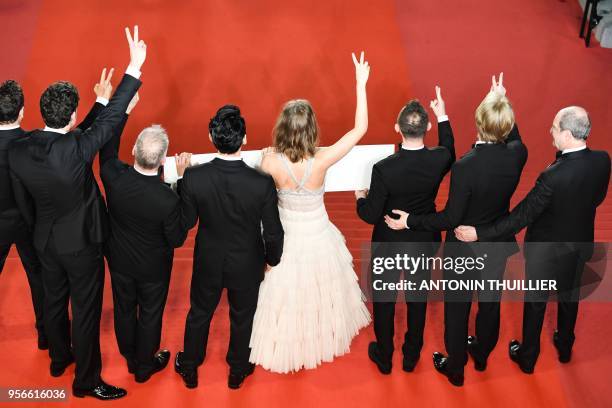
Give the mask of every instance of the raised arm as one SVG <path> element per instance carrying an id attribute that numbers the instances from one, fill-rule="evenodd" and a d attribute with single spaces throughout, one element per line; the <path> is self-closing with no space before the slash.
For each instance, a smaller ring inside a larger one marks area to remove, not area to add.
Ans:
<path id="1" fill-rule="evenodd" d="M 121 121 L 117 126 L 111 140 L 106 143 L 102 148 L 99 155 L 100 169 L 111 159 L 118 159 L 118 156 L 120 145 L 121 136 L 131 112 L 139 101 L 139 96 L 137 92 L 132 99 Z"/>
<path id="2" fill-rule="evenodd" d="M 91 162 L 97 153 L 112 137 L 117 127 L 123 118 L 129 104 L 141 84 L 139 79 L 140 75 L 140 70 L 146 58 L 146 46 L 144 41 L 138 39 L 138 26 L 135 26 L 133 39 L 130 32 L 126 27 L 126 34 L 130 49 L 130 63 L 122 80 L 108 105 L 100 114 L 91 126 L 83 132 L 77 140 L 80 152 L 84 161 Z"/>
<path id="3" fill-rule="evenodd" d="M 364 60 L 364 54 L 362 51 L 359 62 L 353 52 L 352 56 L 356 73 L 356 91 L 357 101 L 354 128 L 348 132 L 334 144 L 328 148 L 322 149 L 317 152 L 317 161 L 326 168 L 331 166 L 342 158 L 359 142 L 366 132 L 368 127 L 368 114 L 366 88 L 366 84 L 369 77 L 370 67 L 367 61 Z"/>
<path id="4" fill-rule="evenodd" d="M 435 86 L 436 95 L 436 99 L 430 102 L 430 106 L 436 116 L 438 123 L 438 145 L 447 149 L 450 154 L 450 158 L 448 168 L 449 169 L 456 159 L 456 157 L 453 132 L 445 109 L 445 103 L 441 95 L 441 90 L 439 86 Z"/>
<path id="5" fill-rule="evenodd" d="M 112 86 L 111 79 L 114 72 L 114 68 L 111 68 L 108 74 L 106 68 L 103 68 L 99 82 L 95 84 L 94 91 L 96 98 L 95 102 L 89 112 L 83 120 L 77 127 L 79 130 L 83 131 L 89 128 L 108 103 L 112 95 Z"/>

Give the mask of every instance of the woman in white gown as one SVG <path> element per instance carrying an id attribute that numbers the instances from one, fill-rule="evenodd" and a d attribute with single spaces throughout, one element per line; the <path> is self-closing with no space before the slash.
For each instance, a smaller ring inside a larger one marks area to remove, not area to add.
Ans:
<path id="1" fill-rule="evenodd" d="M 313 368 L 349 351 L 351 341 L 361 328 L 369 324 L 370 316 L 353 267 L 352 257 L 339 230 L 330 222 L 323 202 L 325 174 L 328 168 L 347 154 L 359 141 L 366 132 L 368 124 L 366 85 L 370 69 L 362 52 L 360 61 L 352 54 L 356 72 L 357 98 L 355 126 L 331 147 L 317 150 L 318 128 L 312 106 L 305 100 L 290 101 L 284 106 L 274 130 L 274 147 L 265 149 L 261 164 L 262 170 L 272 175 L 278 189 L 280 218 L 285 232 L 283 255 L 280 264 L 268 270 L 261 285 L 250 344 L 251 350 L 250 361 L 274 372 L 283 373 Z"/>

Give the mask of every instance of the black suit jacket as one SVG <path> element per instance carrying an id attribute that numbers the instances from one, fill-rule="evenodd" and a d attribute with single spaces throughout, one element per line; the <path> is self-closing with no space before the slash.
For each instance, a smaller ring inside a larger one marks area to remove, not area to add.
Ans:
<path id="1" fill-rule="evenodd" d="M 179 184 L 180 194 L 182 201 L 182 218 L 184 227 L 189 230 L 199 221 L 194 252 L 194 279 L 198 278 L 214 287 L 225 287 L 239 289 L 251 288 L 259 284 L 263 278 L 266 263 L 273 266 L 278 264 L 282 255 L 284 232 L 279 218 L 277 192 L 272 177 L 248 166 L 242 160 L 232 161 L 216 158 L 208 163 L 188 168 Z"/>
<path id="2" fill-rule="evenodd" d="M 10 145 L 16 140 L 26 137 L 26 132 L 20 128 L 10 130 L 0 130 L 0 245 L 10 244 L 19 239 L 26 237 L 28 233 L 28 227 L 21 215 L 15 201 L 12 187 L 8 162 L 8 153 Z"/>
<path id="3" fill-rule="evenodd" d="M 105 204 L 92 171 L 92 163 L 99 149 L 109 141 L 121 120 L 130 101 L 142 83 L 134 77 L 125 75 L 107 107 L 101 111 L 91 126 L 83 130 L 78 128 L 66 134 L 38 130 L 30 133 L 29 137 L 14 143 L 9 153 L 9 164 L 11 172 L 12 184 L 17 204 L 27 223 L 33 226 L 33 239 L 35 248 L 40 251 L 44 251 L 51 235 L 54 239 L 54 244 L 59 254 L 76 252 L 92 244 L 102 243 L 106 237 L 107 232 Z"/>
<path id="4" fill-rule="evenodd" d="M 375 225 L 372 236 L 372 242 L 438 242 L 442 239 L 439 231 L 393 230 L 388 228 L 384 220 L 384 214 L 391 214 L 391 210 L 398 209 L 414 214 L 428 214 L 436 211 L 435 200 L 441 181 L 450 169 L 455 159 L 454 140 L 450 122 L 445 121 L 438 124 L 439 147 L 421 149 L 412 151 L 400 148 L 398 152 L 376 163 L 373 168 L 370 189 L 367 198 L 357 199 L 357 212 L 360 218 L 367 223 Z"/>
<path id="5" fill-rule="evenodd" d="M 446 242 L 458 241 L 452 229 L 461 224 L 466 225 L 481 225 L 495 220 L 509 213 L 509 206 L 510 200 L 517 186 L 528 155 L 526 147 L 522 142 L 517 126 L 515 124 L 505 143 L 485 144 L 478 144 L 454 164 L 451 171 L 451 180 L 448 200 L 445 208 L 442 212 L 426 215 L 409 215 L 407 223 L 409 228 L 417 230 L 438 231 L 447 230 Z M 504 257 L 518 251 L 514 234 L 509 233 L 491 240 L 502 242 L 512 242 L 512 245 L 502 249 L 503 253 L 498 254 Z"/>
<path id="6" fill-rule="evenodd" d="M 593 242 L 596 208 L 602 203 L 606 196 L 610 178 L 610 157 L 606 151 L 594 151 L 588 149 L 559 155 L 556 161 L 540 174 L 533 189 L 527 195 L 513 210 L 510 214 L 490 224 L 477 226 L 478 240 L 491 240 L 503 236 L 516 233 L 528 225 L 525 242 Z"/>
<path id="7" fill-rule="evenodd" d="M 26 237 L 31 234 L 30 227 L 23 218 L 21 213 L 15 200 L 11 179 L 9 165 L 9 152 L 10 148 L 14 142 L 28 137 L 28 132 L 20 128 L 9 130 L 0 130 L 0 245 L 9 244 Z M 95 118 L 104 106 L 96 102 L 81 124 L 77 125 L 79 129 L 84 130 L 91 126 Z M 33 219 L 33 214 L 28 217 Z M 27 205 L 31 207 L 31 202 Z M 28 210 L 29 213 L 34 210 Z"/>
<path id="8" fill-rule="evenodd" d="M 117 272 L 130 275 L 140 280 L 151 281 L 169 280 L 175 248 L 181 246 L 185 240 L 188 231 L 182 227 L 180 216 L 180 201 L 178 196 L 158 175 L 150 176 L 140 174 L 131 166 L 119 160 L 118 155 L 121 135 L 128 116 L 124 114 L 124 119 L 119 125 L 113 138 L 102 149 L 99 156 L 102 181 L 105 189 L 110 221 L 110 232 L 106 247 L 109 264 L 112 273 Z"/>

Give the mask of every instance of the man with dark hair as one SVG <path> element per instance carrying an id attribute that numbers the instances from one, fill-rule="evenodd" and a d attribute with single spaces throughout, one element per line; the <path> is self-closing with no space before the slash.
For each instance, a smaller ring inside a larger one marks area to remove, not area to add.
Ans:
<path id="1" fill-rule="evenodd" d="M 138 39 L 138 30 L 135 26 L 134 39 L 126 28 L 131 59 L 123 79 L 108 105 L 86 130 L 74 129 L 78 96 L 75 88 L 64 83 L 52 84 L 41 97 L 41 112 L 46 125 L 45 129 L 32 132 L 30 136 L 14 143 L 9 154 L 9 163 L 16 202 L 27 223 L 34 229 L 33 242 L 42 266 L 42 274 L 45 297 L 45 328 L 49 341 L 49 352 L 52 361 L 50 371 L 52 376 L 60 376 L 71 363 L 76 360 L 73 395 L 77 397 L 91 396 L 103 400 L 119 398 L 126 394 L 125 390 L 106 384 L 101 378 L 100 329 L 104 268 L 101 245 L 106 237 L 106 208 L 93 174 L 92 163 L 99 149 L 111 139 L 139 85 L 140 69 L 146 57 L 146 45 Z M 67 306 L 70 300 L 72 310 L 72 328 L 69 323 Z M 103 82 L 110 83 L 110 78 L 105 78 Z"/>
<path id="2" fill-rule="evenodd" d="M 553 343 L 558 353 L 560 363 L 568 363 L 571 359 L 575 335 L 574 331 L 578 314 L 581 281 L 585 263 L 591 258 L 594 248 L 594 229 L 596 210 L 606 197 L 609 185 L 611 164 L 608 152 L 588 149 L 586 141 L 592 126 L 587 112 L 583 107 L 572 106 L 563 109 L 555 115 L 550 132 L 557 152 L 555 161 L 540 174 L 533 188 L 521 202 L 507 215 L 487 224 L 472 226 L 460 226 L 454 231 L 459 239 L 470 242 L 475 240 L 486 241 L 517 233 L 523 228 L 527 227 L 525 238 L 525 279 L 529 281 L 556 280 L 558 305 L 557 327 L 553 336 Z M 509 357 L 527 374 L 533 373 L 540 351 L 540 338 L 548 300 L 550 295 L 548 290 L 525 292 L 522 342 L 513 339 L 509 345 Z"/>
<path id="3" fill-rule="evenodd" d="M 418 100 L 412 100 L 407 103 L 398 116 L 397 123 L 401 134 L 404 138 L 415 139 L 423 138 L 426 132 L 431 128 L 427 113 L 425 109 Z"/>
<path id="4" fill-rule="evenodd" d="M 44 328 L 44 294 L 40 262 L 32 242 L 32 231 L 21 215 L 14 197 L 8 164 L 8 151 L 13 142 L 23 139 L 28 134 L 20 126 L 24 116 L 24 97 L 22 89 L 16 81 L 6 80 L 0 87 L 0 181 L 0 236 L 0 273 L 2 269 L 11 246 L 14 242 L 21 259 L 30 287 L 36 320 L 36 328 L 38 332 L 38 349 L 45 350 L 49 348 L 46 334 Z M 96 102 L 82 123 L 78 125 L 78 129 L 85 130 L 90 126 L 95 118 L 108 102 L 113 87 L 106 87 L 102 79 L 94 88 L 97 97 Z"/>
<path id="5" fill-rule="evenodd" d="M 277 205 L 277 191 L 272 177 L 250 167 L 240 158 L 240 147 L 247 142 L 245 122 L 237 106 L 227 105 L 219 109 L 209 125 L 209 137 L 219 152 L 216 158 L 208 163 L 188 168 L 178 185 L 182 202 L 182 218 L 184 227 L 189 230 L 200 220 L 196 239 L 190 300 L 191 306 L 187 317 L 184 340 L 184 351 L 177 353 L 174 369 L 180 374 L 188 388 L 196 388 L 198 383 L 197 369 L 204 361 L 211 319 L 220 299 L 223 288 L 227 288 L 227 294 L 230 307 L 230 341 L 226 359 L 230 367 L 228 386 L 233 389 L 239 388 L 246 377 L 254 371 L 254 365 L 249 363 L 250 348 L 249 344 L 260 284 L 267 266 L 275 266 L 280 262 L 284 236 Z"/>
<path id="6" fill-rule="evenodd" d="M 436 253 L 442 235 L 438 232 L 396 231 L 387 228 L 383 217 L 396 207 L 421 214 L 435 212 L 435 199 L 441 182 L 455 160 L 454 140 L 446 114 L 440 88 L 436 87 L 436 100 L 431 102 L 431 106 L 438 119 L 438 147 L 426 148 L 423 142 L 426 133 L 431 127 L 426 109 L 416 100 L 410 101 L 398 115 L 395 131 L 402 136 L 402 143 L 398 152 L 373 165 L 370 191 L 357 191 L 357 213 L 362 220 L 375 226 L 372 235 L 372 256 L 379 256 L 392 250 L 393 243 L 410 242 L 410 252 L 417 251 L 414 256 L 420 256 L 422 252 L 430 256 Z M 377 342 L 370 343 L 368 351 L 370 359 L 376 363 L 381 373 L 390 374 L 392 367 L 395 303 L 397 291 L 374 292 L 373 305 L 374 327 Z M 410 297 L 406 291 L 407 314 L 407 328 L 402 349 L 403 353 L 403 369 L 408 372 L 413 371 L 420 357 L 423 341 L 427 301 L 427 292 L 415 293 Z M 429 279 L 430 269 L 421 269 L 411 279 Z M 386 276 L 385 280 L 398 281 L 398 275 Z"/>

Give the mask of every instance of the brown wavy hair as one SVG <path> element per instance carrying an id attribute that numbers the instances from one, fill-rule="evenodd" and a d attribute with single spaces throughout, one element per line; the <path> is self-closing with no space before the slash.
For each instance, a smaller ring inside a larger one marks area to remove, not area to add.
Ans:
<path id="1" fill-rule="evenodd" d="M 306 100 L 300 99 L 288 101 L 284 106 L 278 118 L 273 131 L 273 143 L 276 151 L 284 154 L 294 163 L 302 160 L 306 158 L 314 156 L 319 140 L 319 129 L 315 114 L 310 103 Z"/>

